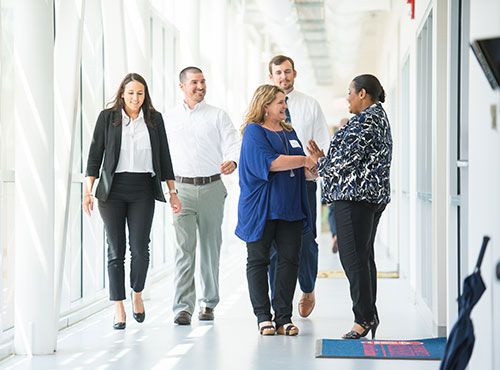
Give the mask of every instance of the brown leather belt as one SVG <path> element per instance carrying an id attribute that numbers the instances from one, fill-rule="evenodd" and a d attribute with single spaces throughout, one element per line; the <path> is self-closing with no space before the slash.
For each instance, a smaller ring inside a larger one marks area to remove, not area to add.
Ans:
<path id="1" fill-rule="evenodd" d="M 196 185 L 203 185 L 208 184 L 215 181 L 220 180 L 221 177 L 220 174 L 218 174 L 208 177 L 187 177 L 175 176 L 175 181 L 182 183 L 184 183 Z"/>

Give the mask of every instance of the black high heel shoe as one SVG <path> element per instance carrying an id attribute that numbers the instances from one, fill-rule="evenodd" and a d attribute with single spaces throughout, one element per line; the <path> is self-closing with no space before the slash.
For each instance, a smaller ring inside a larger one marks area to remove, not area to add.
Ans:
<path id="1" fill-rule="evenodd" d="M 126 328 L 126 322 L 114 322 L 115 318 L 113 318 L 113 328 L 116 330 L 122 330 Z M 125 319 L 126 321 L 126 317 L 125 315 Z"/>
<path id="2" fill-rule="evenodd" d="M 133 291 L 131 291 L 131 298 L 132 310 L 133 316 L 136 321 L 140 323 L 144 322 L 145 318 L 145 308 L 144 311 L 141 313 L 137 313 L 134 311 L 133 296 Z"/>
<path id="3" fill-rule="evenodd" d="M 358 324 L 365 330 L 361 333 L 359 333 L 353 330 L 349 331 L 348 333 L 344 334 L 342 338 L 345 339 L 359 339 L 363 337 L 366 337 L 371 330 L 372 334 L 372 341 L 375 337 L 376 331 L 378 327 L 379 323 L 379 321 L 377 316 L 377 314 L 372 322 L 365 322 Z"/>

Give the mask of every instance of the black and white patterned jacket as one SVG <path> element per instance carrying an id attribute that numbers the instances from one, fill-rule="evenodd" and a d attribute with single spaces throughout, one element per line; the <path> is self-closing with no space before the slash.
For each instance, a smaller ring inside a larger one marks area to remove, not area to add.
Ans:
<path id="1" fill-rule="evenodd" d="M 386 204 L 390 202 L 390 167 L 392 156 L 392 142 L 391 131 L 386 113 L 381 104 L 377 103 L 373 105 L 351 118 L 345 126 L 339 129 L 331 141 L 327 155 L 318 160 L 318 171 L 323 180 L 323 200 L 329 203 L 336 200 L 367 201 L 371 203 Z"/>

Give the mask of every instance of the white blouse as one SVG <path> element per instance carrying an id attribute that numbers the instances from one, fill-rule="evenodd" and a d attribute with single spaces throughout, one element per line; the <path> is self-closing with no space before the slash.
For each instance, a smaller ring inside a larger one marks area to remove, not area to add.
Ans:
<path id="1" fill-rule="evenodd" d="M 129 172 L 136 173 L 150 173 L 154 176 L 152 160 L 152 151 L 149 133 L 144 118 L 142 108 L 137 118 L 133 120 L 122 109 L 122 137 L 120 153 L 118 164 L 115 173 Z"/>

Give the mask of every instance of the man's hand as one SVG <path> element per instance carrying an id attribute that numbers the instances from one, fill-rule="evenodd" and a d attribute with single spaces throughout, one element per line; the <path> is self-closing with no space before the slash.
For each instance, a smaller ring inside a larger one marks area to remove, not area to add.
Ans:
<path id="1" fill-rule="evenodd" d="M 224 175 L 228 175 L 232 173 L 233 173 L 236 168 L 236 163 L 233 161 L 226 161 L 221 164 L 221 168 L 220 173 Z"/>
<path id="2" fill-rule="evenodd" d="M 178 214 L 181 212 L 182 208 L 182 206 L 177 194 L 173 193 L 171 193 L 170 196 L 170 204 L 174 214 Z"/>

